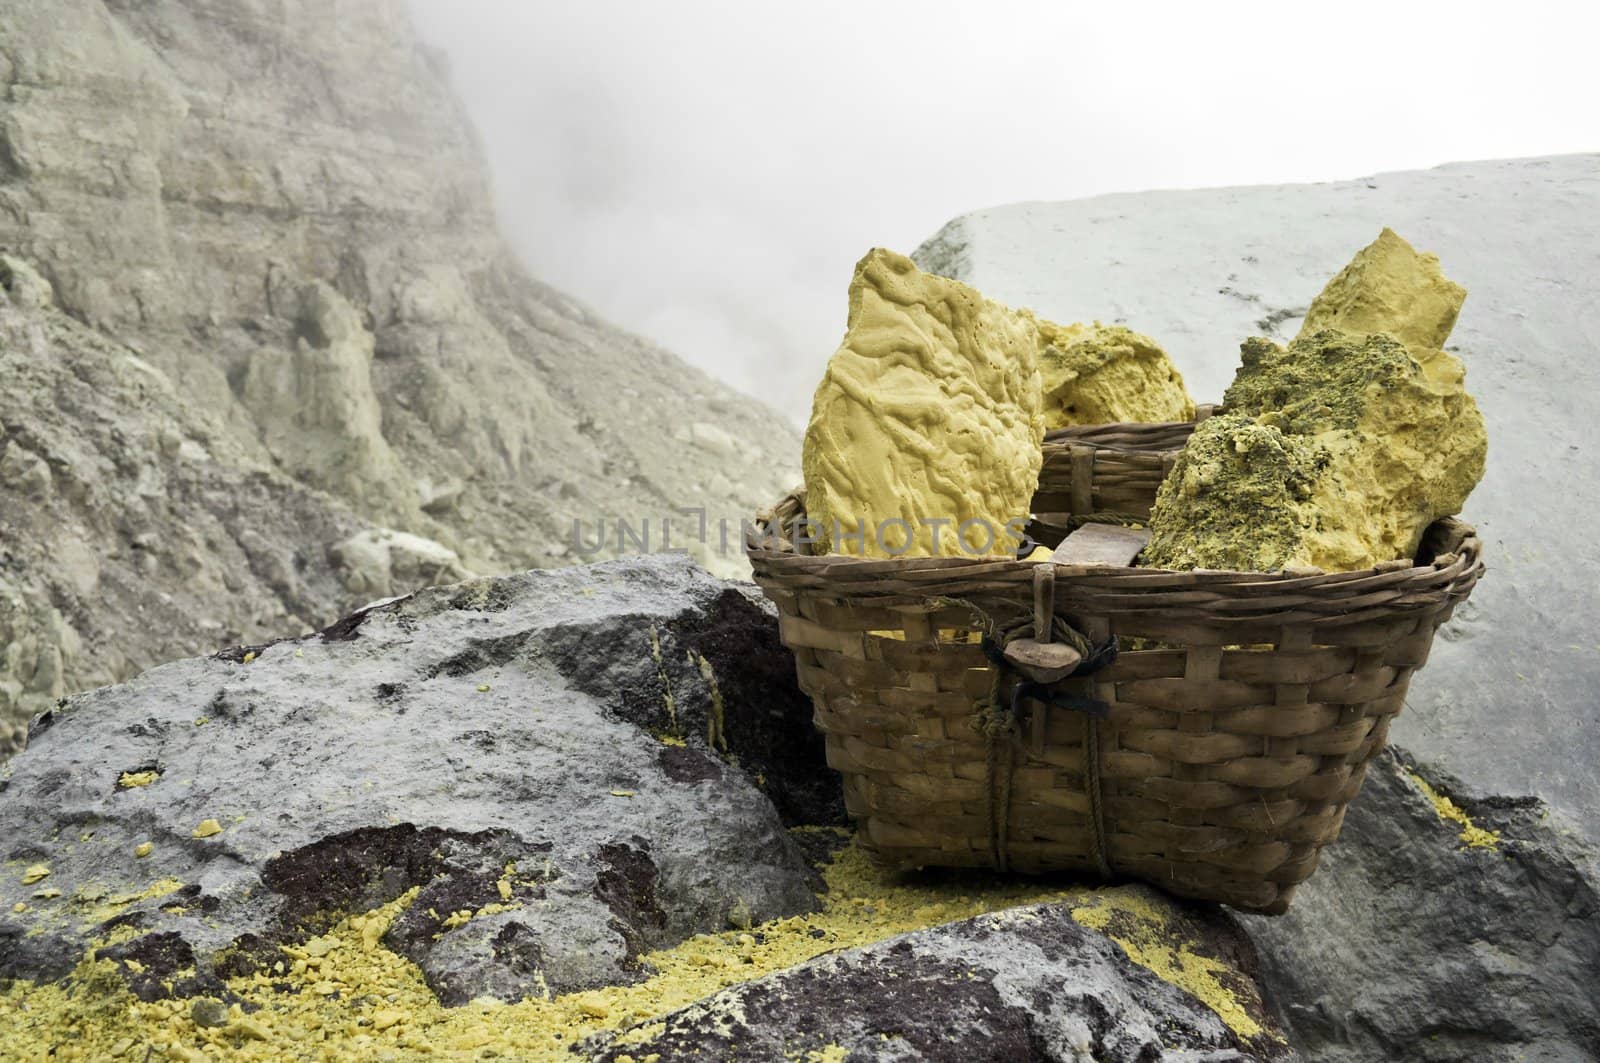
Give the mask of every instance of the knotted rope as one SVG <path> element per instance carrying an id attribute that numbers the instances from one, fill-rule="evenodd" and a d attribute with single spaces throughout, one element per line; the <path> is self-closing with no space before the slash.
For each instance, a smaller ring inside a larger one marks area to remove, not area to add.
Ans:
<path id="1" fill-rule="evenodd" d="M 1019 673 L 1004 655 L 1005 647 L 1018 638 L 1036 638 L 1034 620 L 1027 615 L 1003 624 L 972 602 L 951 597 L 929 601 L 931 606 L 961 606 L 975 616 L 985 655 L 993 666 L 990 688 L 972 717 L 972 727 L 986 737 L 986 801 L 991 862 L 997 870 L 1008 871 L 1009 824 L 1012 776 L 1023 701 L 1030 699 L 1081 713 L 1084 721 L 1085 786 L 1090 806 L 1092 856 L 1102 876 L 1111 876 L 1101 796 L 1098 720 L 1108 717 L 1110 708 L 1105 702 L 1059 690 L 1059 683 L 1038 683 Z M 1087 676 L 1113 663 L 1118 647 L 1114 636 L 1098 647 L 1063 618 L 1052 613 L 1051 631 L 1043 641 L 1061 642 L 1074 648 L 1083 659 L 1067 679 Z M 1007 681 L 1012 682 L 1009 700 L 1002 697 Z"/>

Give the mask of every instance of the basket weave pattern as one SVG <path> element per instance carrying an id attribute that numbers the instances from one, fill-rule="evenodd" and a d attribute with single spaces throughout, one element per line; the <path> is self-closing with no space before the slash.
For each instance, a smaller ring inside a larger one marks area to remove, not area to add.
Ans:
<path id="1" fill-rule="evenodd" d="M 1104 721 L 1032 698 L 998 744 L 974 723 L 996 678 L 974 628 L 974 609 L 992 617 L 1019 616 L 1032 608 L 1035 565 L 1002 559 L 809 557 L 767 540 L 747 543 L 757 581 L 780 609 L 781 629 L 826 740 L 829 764 L 843 775 L 846 803 L 870 852 L 888 866 L 997 866 L 1032 872 L 1079 870 L 1141 878 L 1175 892 L 1269 913 L 1282 912 L 1339 828 L 1436 633 L 1481 574 L 1478 541 L 1470 526 L 1448 519 L 1431 527 L 1415 563 L 1401 561 L 1354 573 L 1306 575 L 1057 567 L 1053 611 L 1096 643 L 1116 636 L 1123 650 L 1109 667 L 1060 686 L 1110 705 Z M 1089 495 L 1095 510 L 1147 513 L 1170 456 L 1174 426 L 1117 426 L 1129 439 L 1049 439 L 1036 511 Z M 785 529 L 803 514 L 803 500 L 792 496 L 770 518 Z"/>

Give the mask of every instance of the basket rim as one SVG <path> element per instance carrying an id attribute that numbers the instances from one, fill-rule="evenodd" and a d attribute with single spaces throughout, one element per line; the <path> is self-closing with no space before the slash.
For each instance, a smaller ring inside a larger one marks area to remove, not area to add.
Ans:
<path id="1" fill-rule="evenodd" d="M 1109 575 L 1149 577 L 1138 581 L 1145 586 L 1169 586 L 1179 576 L 1182 582 L 1247 586 L 1257 583 L 1271 584 L 1276 589 L 1298 588 L 1327 583 L 1345 583 L 1398 572 L 1432 572 L 1463 565 L 1466 554 L 1481 558 L 1481 544 L 1475 526 L 1454 515 L 1432 521 L 1424 535 L 1424 543 L 1430 536 L 1446 544 L 1427 565 L 1403 557 L 1364 569 L 1333 572 L 1257 571 L 1214 569 L 1175 570 L 1144 566 L 1054 565 L 1060 574 Z M 947 572 L 952 575 L 980 575 L 999 565 L 1030 573 L 1040 563 L 1001 555 L 871 558 L 844 554 L 804 555 L 789 551 L 764 549 L 757 544 L 771 537 L 746 534 L 745 555 L 787 568 L 804 567 L 823 573 L 842 573 L 847 567 L 860 576 L 913 572 Z M 757 516 L 756 527 L 769 528 L 769 519 Z M 786 499 L 800 497 L 794 491 Z"/>
<path id="2" fill-rule="evenodd" d="M 1425 531 L 1419 551 L 1428 561 L 1400 558 L 1360 570 L 1337 572 L 1178 570 L 1142 567 L 1054 565 L 1059 588 L 1086 609 L 1117 614 L 1165 614 L 1174 619 L 1191 618 L 1238 624 L 1306 620 L 1355 623 L 1371 617 L 1373 610 L 1388 612 L 1437 607 L 1443 599 L 1464 599 L 1484 571 L 1481 541 L 1472 525 L 1452 515 L 1433 522 Z M 797 488 L 747 530 L 744 546 L 758 584 L 780 590 L 818 593 L 843 600 L 910 605 L 936 597 L 975 594 L 1014 596 L 1029 586 L 1040 563 L 1003 556 L 871 558 L 835 554 L 816 556 L 767 548 L 771 520 L 804 512 L 803 490 Z"/>

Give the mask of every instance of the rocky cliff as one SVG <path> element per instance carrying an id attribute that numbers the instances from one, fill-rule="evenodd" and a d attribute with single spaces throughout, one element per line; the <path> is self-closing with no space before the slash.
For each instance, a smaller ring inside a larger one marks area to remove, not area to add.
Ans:
<path id="1" fill-rule="evenodd" d="M 447 576 L 572 561 L 574 517 L 592 545 L 600 518 L 653 524 L 688 506 L 734 521 L 785 491 L 798 477 L 798 437 L 777 417 L 526 275 L 500 239 L 479 153 L 438 57 L 416 41 L 401 0 L 213 4 L 195 0 L 51 0 L 0 6 L 0 249 L 54 290 L 31 301 L 8 282 L 3 427 L 7 446 L 0 626 L 13 648 L 0 664 L 0 718 L 12 722 L 62 691 L 123 677 L 158 660 L 327 620 L 355 601 Z M 169 488 L 174 461 L 194 469 L 203 446 L 211 479 L 239 490 L 182 495 Z M 126 593 L 105 608 L 86 556 Z M 332 549 L 364 528 L 403 532 L 342 550 Z M 733 567 L 713 549 L 696 549 L 714 567 Z M 78 481 L 94 484 L 94 500 L 71 494 Z M 679 544 L 699 522 L 679 516 Z M 186 543 L 211 543 L 186 562 Z"/>

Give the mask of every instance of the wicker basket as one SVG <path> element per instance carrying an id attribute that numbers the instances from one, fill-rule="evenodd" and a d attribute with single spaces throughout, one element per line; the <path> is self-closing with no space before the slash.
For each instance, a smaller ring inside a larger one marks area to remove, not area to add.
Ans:
<path id="1" fill-rule="evenodd" d="M 962 557 L 881 560 L 797 554 L 791 542 L 804 499 L 796 493 L 763 518 L 777 535 L 745 543 L 757 581 L 780 610 L 782 638 L 795 654 L 798 673 L 867 850 L 888 867 L 983 866 L 1031 872 L 1074 870 L 1140 878 L 1174 892 L 1264 913 L 1282 913 L 1340 826 L 1435 634 L 1481 575 L 1480 544 L 1470 526 L 1450 518 L 1430 527 L 1418 556 L 1359 572 L 1302 575 L 1062 566 Z M 1157 487 L 1192 424 L 1073 429 L 1047 438 L 1036 513 L 1148 512 Z M 1018 683 L 979 636 L 979 620 L 1032 615 L 1037 607 L 1099 644 L 1122 647 L 1108 666 L 1051 687 L 1069 696 L 1020 697 L 998 728 L 993 711 Z M 1097 704 L 1110 709 L 1104 720 L 1080 709 Z"/>

